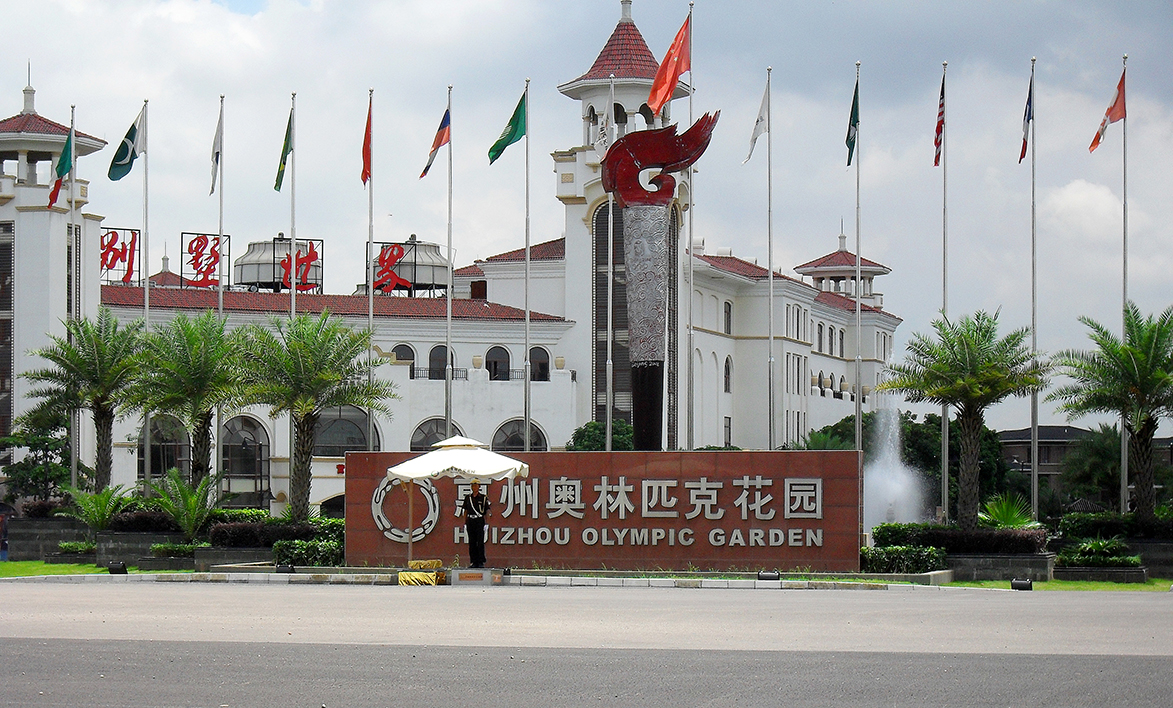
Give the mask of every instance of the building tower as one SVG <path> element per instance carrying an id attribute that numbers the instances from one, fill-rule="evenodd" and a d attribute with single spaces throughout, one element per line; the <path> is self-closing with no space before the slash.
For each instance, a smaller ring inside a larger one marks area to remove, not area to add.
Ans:
<path id="1" fill-rule="evenodd" d="M 582 145 L 553 153 L 557 182 L 557 198 L 565 204 L 566 263 L 592 263 L 591 269 L 567 269 L 566 284 L 567 319 L 592 325 L 588 331 L 576 330 L 574 346 L 591 353 L 590 396 L 579 396 L 581 410 L 576 412 L 579 419 L 605 421 L 607 339 L 608 201 L 601 185 L 601 164 L 593 147 L 610 93 L 610 77 L 614 75 L 614 118 L 618 137 L 635 130 L 664 127 L 670 123 L 670 101 L 654 116 L 646 102 L 659 65 L 633 21 L 630 0 L 621 0 L 621 18 L 588 72 L 558 87 L 561 93 L 581 103 Z M 614 219 L 613 346 L 615 417 L 630 421 L 632 409 L 630 363 L 628 352 L 622 217 L 617 206 Z M 669 449 L 677 448 L 681 381 L 678 364 L 680 324 L 676 316 L 681 307 L 669 307 L 668 337 L 666 442 Z M 680 179 L 672 211 L 670 261 L 676 264 L 669 279 L 669 303 L 679 303 L 680 233 L 681 213 L 688 205 L 688 185 Z M 688 96 L 687 86 L 677 85 L 673 98 Z"/>
<path id="2" fill-rule="evenodd" d="M 30 386 L 20 375 L 42 363 L 26 353 L 50 344 L 50 335 L 64 336 L 63 320 L 96 315 L 101 295 L 97 272 L 101 217 L 80 211 L 88 203 L 88 181 L 78 178 L 72 188 L 67 178 L 55 206 L 47 207 L 56 168 L 69 134 L 69 126 L 43 118 L 34 110 L 35 89 L 26 85 L 21 113 L 0 121 L 0 436 L 10 435 L 13 420 L 35 403 L 26 397 Z M 106 142 L 76 131 L 76 156 L 82 157 L 100 150 Z M 11 449 L 0 451 L 0 464 L 11 462 Z"/>

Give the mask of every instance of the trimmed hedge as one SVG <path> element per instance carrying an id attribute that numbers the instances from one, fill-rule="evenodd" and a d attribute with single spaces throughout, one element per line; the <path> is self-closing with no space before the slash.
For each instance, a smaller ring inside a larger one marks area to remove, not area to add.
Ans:
<path id="1" fill-rule="evenodd" d="M 292 523 L 274 520 L 270 522 L 240 522 L 216 524 L 210 527 L 208 536 L 212 546 L 233 547 L 272 547 L 277 541 L 300 540 L 311 540 L 318 536 L 319 527 L 310 523 Z"/>
<path id="2" fill-rule="evenodd" d="M 150 551 L 152 556 L 162 558 L 171 557 L 194 558 L 196 548 L 209 546 L 205 543 L 158 543 L 150 545 Z"/>
<path id="3" fill-rule="evenodd" d="M 1102 512 L 1100 513 L 1071 513 L 1064 515 L 1059 524 L 1059 531 L 1065 538 L 1087 538 L 1100 537 L 1107 538 L 1119 536 L 1127 538 L 1139 538 L 1159 540 L 1173 540 L 1173 518 L 1163 515 L 1149 521 L 1142 521 L 1132 513 L 1121 514 L 1114 512 Z"/>
<path id="4" fill-rule="evenodd" d="M 317 527 L 318 531 L 315 535 L 315 539 L 320 540 L 330 540 L 345 545 L 345 519 L 325 517 L 318 517 L 310 520 L 310 523 Z"/>
<path id="5" fill-rule="evenodd" d="M 180 533 L 180 528 L 168 514 L 159 510 L 140 510 L 120 513 L 112 517 L 106 530 L 117 532 L 172 533 Z"/>
<path id="6" fill-rule="evenodd" d="M 1120 536 L 1108 539 L 1098 538 L 1084 539 L 1076 544 L 1064 548 L 1057 556 L 1056 565 L 1063 567 L 1140 567 L 1142 563 L 1139 555 L 1131 555 L 1128 545 Z"/>
<path id="7" fill-rule="evenodd" d="M 282 540 L 273 544 L 274 561 L 276 565 L 313 566 L 333 567 L 344 565 L 344 550 L 342 544 L 329 540 Z"/>
<path id="8" fill-rule="evenodd" d="M 873 528 L 872 534 L 875 547 L 913 546 L 942 548 L 947 554 L 989 553 L 994 554 L 1033 554 L 1045 552 L 1047 534 L 1044 529 L 977 529 L 973 531 L 964 531 L 955 527 L 932 524 L 880 524 Z"/>
<path id="9" fill-rule="evenodd" d="M 61 500 L 51 499 L 49 500 L 35 500 L 24 503 L 21 507 L 22 512 L 25 517 L 37 519 L 53 517 L 58 509 L 62 507 Z"/>
<path id="10" fill-rule="evenodd" d="M 58 543 L 58 553 L 91 554 L 96 553 L 97 543 L 90 541 L 63 541 Z"/>
<path id="11" fill-rule="evenodd" d="M 209 517 L 209 526 L 213 524 L 220 523 L 264 522 L 272 518 L 268 510 L 264 509 L 245 508 L 233 509 L 225 509 L 219 508 L 212 511 Z"/>
<path id="12" fill-rule="evenodd" d="M 860 549 L 861 563 L 861 571 L 867 573 L 902 574 L 917 574 L 946 569 L 946 552 L 940 548 L 917 546 L 889 546 L 871 548 L 865 547 Z"/>

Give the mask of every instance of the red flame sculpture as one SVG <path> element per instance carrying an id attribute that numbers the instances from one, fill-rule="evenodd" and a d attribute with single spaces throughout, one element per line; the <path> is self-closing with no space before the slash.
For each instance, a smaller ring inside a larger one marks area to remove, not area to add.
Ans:
<path id="1" fill-rule="evenodd" d="M 673 197 L 676 181 L 669 173 L 680 171 L 697 161 L 707 148 L 720 113 L 706 113 L 685 132 L 678 136 L 676 124 L 664 128 L 632 132 L 617 140 L 608 151 L 603 161 L 602 181 L 604 190 L 615 195 L 620 207 L 640 205 L 667 205 Z M 657 187 L 655 191 L 649 191 L 640 184 L 638 176 L 641 171 L 658 167 L 661 171 L 648 181 Z"/>

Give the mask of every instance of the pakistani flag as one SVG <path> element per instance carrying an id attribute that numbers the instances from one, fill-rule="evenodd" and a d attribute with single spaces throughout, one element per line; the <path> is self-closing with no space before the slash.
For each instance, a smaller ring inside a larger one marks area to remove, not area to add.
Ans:
<path id="1" fill-rule="evenodd" d="M 846 139 L 846 144 L 848 151 L 847 166 L 851 165 L 852 159 L 856 145 L 859 121 L 859 83 L 857 78 L 848 129 Z"/>
<path id="2" fill-rule="evenodd" d="M 291 108 L 290 116 L 288 122 L 281 157 L 274 188 L 277 192 L 281 190 L 288 157 L 293 150 L 292 140 L 293 120 L 293 109 Z"/>
<path id="3" fill-rule="evenodd" d="M 860 130 L 860 79 L 855 79 L 855 96 L 852 100 L 852 119 L 847 124 L 847 166 L 852 166 L 852 156 L 855 155 L 855 136 Z"/>
<path id="4" fill-rule="evenodd" d="M 135 158 L 147 152 L 147 107 L 145 102 L 143 108 L 116 151 L 108 171 L 108 178 L 117 182 L 131 172 Z"/>
<path id="5" fill-rule="evenodd" d="M 489 148 L 488 155 L 490 164 L 496 161 L 508 146 L 520 140 L 526 133 L 526 103 L 528 89 L 523 94 L 510 119 L 497 141 Z"/>

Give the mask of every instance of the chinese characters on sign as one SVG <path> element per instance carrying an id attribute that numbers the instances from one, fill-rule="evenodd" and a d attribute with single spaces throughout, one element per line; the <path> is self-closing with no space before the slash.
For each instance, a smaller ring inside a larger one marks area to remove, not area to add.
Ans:
<path id="1" fill-rule="evenodd" d="M 291 256 L 288 252 L 280 262 L 283 274 L 283 284 L 286 288 L 291 287 L 291 261 L 295 260 L 296 264 L 292 267 L 296 274 L 297 284 L 297 290 L 301 292 L 318 290 L 322 284 L 311 279 L 311 268 L 319 259 L 319 254 L 314 240 L 306 241 L 307 251 L 303 254 L 301 247 L 303 242 L 299 239 L 297 248 L 291 260 Z"/>
<path id="2" fill-rule="evenodd" d="M 373 288 L 385 292 L 398 287 L 410 289 L 413 284 L 394 272 L 393 268 L 404 256 L 405 250 L 402 244 L 389 244 L 382 247 L 378 256 L 375 270 Z"/>
<path id="3" fill-rule="evenodd" d="M 184 240 L 183 249 L 188 256 L 181 269 L 182 282 L 185 287 L 215 287 L 219 285 L 218 273 L 222 257 L 231 260 L 230 249 L 230 237 L 225 235 L 222 241 L 220 236 L 215 234 L 204 234 L 183 232 L 180 237 Z"/>
<path id="4" fill-rule="evenodd" d="M 138 251 L 137 247 L 138 231 L 127 229 L 108 229 L 101 234 L 99 242 L 101 271 L 107 283 L 119 281 L 124 284 L 131 284 L 138 264 Z"/>

